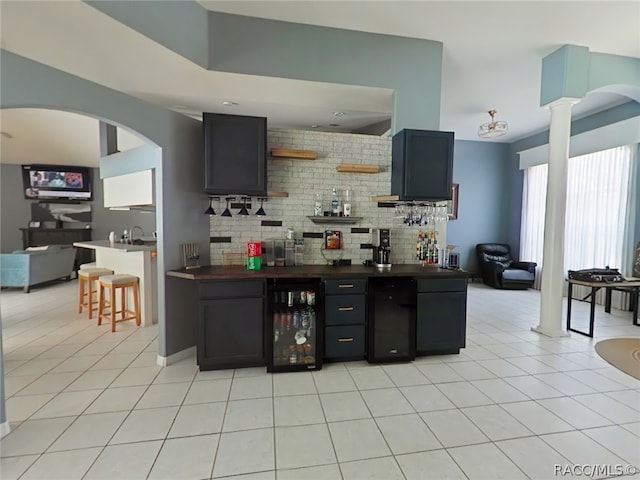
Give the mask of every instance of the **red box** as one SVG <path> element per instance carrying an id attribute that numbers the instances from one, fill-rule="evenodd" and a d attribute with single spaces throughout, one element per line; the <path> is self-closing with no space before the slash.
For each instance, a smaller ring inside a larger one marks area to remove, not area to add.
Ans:
<path id="1" fill-rule="evenodd" d="M 262 253 L 262 243 L 260 242 L 249 242 L 247 245 L 247 253 L 248 257 L 261 257 Z"/>

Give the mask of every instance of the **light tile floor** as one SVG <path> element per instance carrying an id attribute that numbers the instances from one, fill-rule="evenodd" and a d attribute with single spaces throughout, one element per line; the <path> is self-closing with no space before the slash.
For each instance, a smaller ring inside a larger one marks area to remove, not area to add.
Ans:
<path id="1" fill-rule="evenodd" d="M 419 358 L 413 363 L 371 366 L 364 361 L 326 365 L 320 372 L 267 375 L 264 368 L 199 372 L 192 357 L 164 369 L 156 366 L 157 327 L 135 328 L 131 323 L 119 324 L 117 333 L 76 312 L 76 282 L 51 284 L 24 295 L 20 289 L 3 290 L 0 296 L 3 331 L 7 408 L 12 432 L 1 441 L 2 479 L 203 479 L 228 477 L 238 479 L 441 479 L 554 478 L 554 465 L 579 464 L 640 465 L 640 382 L 608 365 L 594 352 L 593 345 L 599 339 L 617 336 L 640 336 L 640 328 L 631 325 L 630 312 L 597 310 L 595 341 L 573 333 L 571 337 L 551 339 L 529 331 L 537 324 L 540 297 L 537 291 L 498 291 L 475 283 L 469 286 L 467 345 L 461 354 Z M 574 303 L 575 325 L 586 328 L 588 304 Z"/>

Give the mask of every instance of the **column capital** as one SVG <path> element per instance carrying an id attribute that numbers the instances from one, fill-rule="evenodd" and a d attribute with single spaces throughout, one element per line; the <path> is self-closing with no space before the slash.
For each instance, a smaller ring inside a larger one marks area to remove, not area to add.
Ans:
<path id="1" fill-rule="evenodd" d="M 556 107 L 569 105 L 570 106 L 578 103 L 583 99 L 574 97 L 562 97 L 547 104 L 542 107 L 549 109 L 552 109 Z"/>

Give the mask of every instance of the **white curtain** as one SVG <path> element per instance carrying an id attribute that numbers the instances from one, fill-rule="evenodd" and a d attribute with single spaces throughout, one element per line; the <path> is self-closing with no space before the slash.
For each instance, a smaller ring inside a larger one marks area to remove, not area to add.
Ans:
<path id="1" fill-rule="evenodd" d="M 567 185 L 567 199 L 565 225 L 564 271 L 590 268 L 618 267 L 623 274 L 630 275 L 635 210 L 634 203 L 636 198 L 634 149 L 630 145 L 572 158 L 568 162 Z M 525 169 L 522 210 L 520 256 L 522 260 L 536 261 L 541 268 L 543 257 L 543 240 L 547 174 L 547 164 Z M 614 297 L 614 306 L 620 308 L 626 299 Z M 538 270 L 535 288 L 539 288 L 541 275 Z M 574 289 L 577 297 L 584 297 L 587 293 Z"/>

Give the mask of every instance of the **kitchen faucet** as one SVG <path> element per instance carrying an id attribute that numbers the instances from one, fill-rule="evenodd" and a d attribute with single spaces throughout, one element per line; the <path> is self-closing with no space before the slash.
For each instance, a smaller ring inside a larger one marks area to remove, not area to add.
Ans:
<path id="1" fill-rule="evenodd" d="M 134 241 L 133 230 L 136 229 L 140 230 L 141 234 L 141 238 L 142 237 L 144 236 L 144 232 L 142 228 L 140 226 L 134 225 L 129 230 L 129 242 L 130 244 L 134 244 Z"/>

